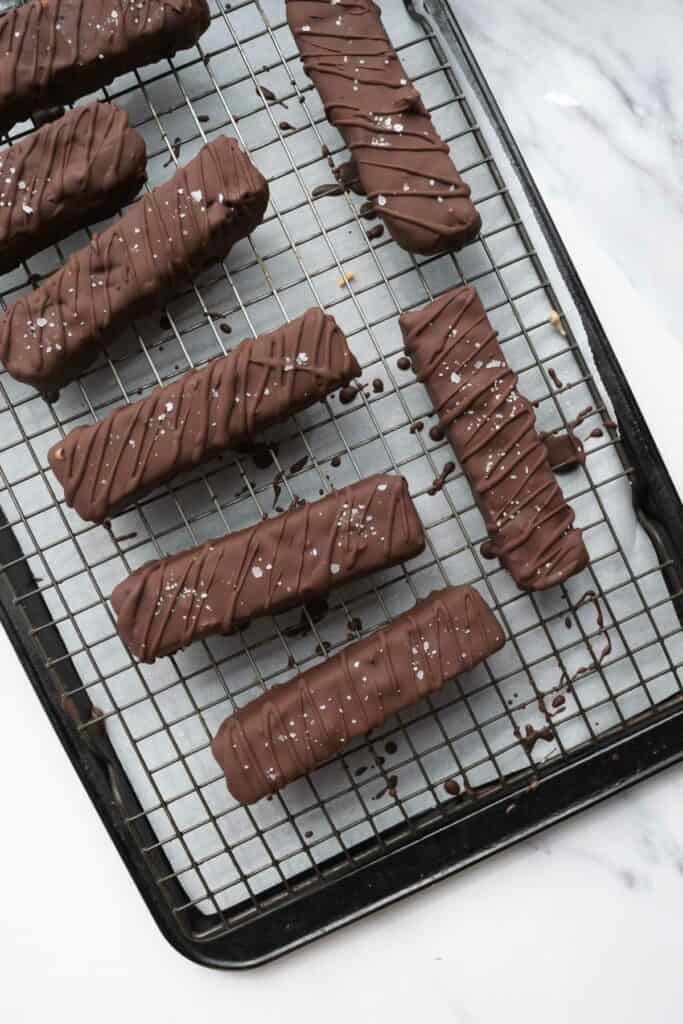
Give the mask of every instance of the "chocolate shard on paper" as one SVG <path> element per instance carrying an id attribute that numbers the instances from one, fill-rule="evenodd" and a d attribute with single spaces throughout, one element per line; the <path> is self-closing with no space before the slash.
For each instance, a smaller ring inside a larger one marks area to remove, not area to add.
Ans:
<path id="1" fill-rule="evenodd" d="M 42 282 L 38 289 L 19 298 L 0 319 L 0 359 L 12 376 L 52 395 L 94 361 L 102 346 L 115 337 L 139 315 L 161 306 L 211 261 L 224 258 L 234 243 L 249 234 L 262 218 L 269 196 L 267 183 L 235 140 L 222 136 L 207 145 L 171 178 L 134 203 L 120 220 L 93 239 L 89 246 L 74 253 L 60 270 Z"/>
<path id="2" fill-rule="evenodd" d="M 98 522 L 170 478 L 204 462 L 221 451 L 251 442 L 256 434 L 296 412 L 325 398 L 329 393 L 360 375 L 360 368 L 335 320 L 317 307 L 277 330 L 246 340 L 227 354 L 163 387 L 157 387 L 144 399 L 119 409 L 97 424 L 76 428 L 48 451 L 50 465 L 63 487 L 68 506 L 75 507 L 82 519 Z"/>
<path id="3" fill-rule="evenodd" d="M 304 68 L 321 95 L 329 121 L 340 130 L 353 157 L 360 184 L 398 244 L 410 252 L 428 254 L 444 250 L 457 250 L 478 235 L 481 220 L 470 198 L 470 188 L 461 179 L 449 155 L 448 147 L 440 138 L 415 86 L 411 83 L 382 25 L 380 8 L 371 0 L 342 0 L 333 4 L 310 0 L 287 0 L 286 7 L 289 25 L 301 54 Z"/>
<path id="4" fill-rule="evenodd" d="M 225 774 L 229 792 L 242 804 L 251 804 L 309 772 L 345 750 L 351 740 L 381 726 L 386 719 L 440 689 L 448 680 L 475 666 L 504 645 L 504 635 L 494 615 L 476 590 L 464 585 L 438 590 L 371 636 L 348 646 L 335 656 L 271 690 L 234 713 L 223 722 L 211 744 L 214 756 Z"/>
<path id="5" fill-rule="evenodd" d="M 210 15 L 206 0 L 139 0 L 122 4 L 117 0 L 32 0 L 0 15 L 0 133 L 29 117 L 33 112 L 71 102 L 110 84 L 115 77 L 193 46 L 209 25 Z"/>
<path id="6" fill-rule="evenodd" d="M 146 149 L 142 137 L 130 126 L 127 113 L 111 103 L 93 103 L 70 111 L 56 121 L 51 122 L 0 152 L 0 273 L 6 273 L 25 260 L 82 227 L 111 216 L 134 197 L 146 180 Z"/>
<path id="7" fill-rule="evenodd" d="M 507 364 L 495 332 L 473 287 L 464 287 L 449 291 L 422 309 L 402 315 L 400 321 L 406 347 L 419 380 L 424 381 L 438 416 L 469 481 L 487 527 L 492 557 L 498 557 L 522 589 L 534 591 L 552 587 L 584 568 L 589 560 L 580 529 L 574 527 L 574 512 L 565 500 L 549 464 L 546 448 L 536 429 L 533 407 L 517 390 L 517 376 Z"/>
<path id="8" fill-rule="evenodd" d="M 142 566 L 114 589 L 111 598 L 121 637 L 131 652 L 147 663 L 185 647 L 197 639 L 213 634 L 228 634 L 258 616 L 277 613 L 326 594 L 333 587 L 410 559 L 424 550 L 424 533 L 403 477 L 376 475 L 333 493 L 316 502 L 294 507 L 284 514 L 169 557 Z"/>

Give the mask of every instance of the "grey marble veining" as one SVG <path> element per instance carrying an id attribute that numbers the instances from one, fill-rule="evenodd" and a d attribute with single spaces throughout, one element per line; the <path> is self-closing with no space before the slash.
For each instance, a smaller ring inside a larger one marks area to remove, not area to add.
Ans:
<path id="1" fill-rule="evenodd" d="M 571 204 L 575 217 L 586 218 L 629 282 L 658 308 L 658 317 L 675 333 L 680 333 L 683 305 L 678 254 L 683 243 L 683 62 L 680 58 L 682 4 L 677 0 L 660 0 L 645 4 L 630 0 L 568 3 L 514 0 L 504 5 L 492 0 L 481 0 L 476 4 L 458 3 L 454 5 L 525 154 L 542 184 L 547 200 Z"/>

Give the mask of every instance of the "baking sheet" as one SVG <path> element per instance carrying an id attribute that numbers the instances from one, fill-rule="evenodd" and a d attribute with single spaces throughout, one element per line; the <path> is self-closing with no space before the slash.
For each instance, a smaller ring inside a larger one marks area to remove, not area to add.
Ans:
<path id="1" fill-rule="evenodd" d="M 79 383 L 69 386 L 52 408 L 3 373 L 0 377 L 1 507 L 12 524 L 61 636 L 189 902 L 208 914 L 248 910 L 273 889 L 287 896 L 300 878 L 315 886 L 331 866 L 340 871 L 416 829 L 418 821 L 457 809 L 442 784 L 449 778 L 472 790 L 568 753 L 680 692 L 681 631 L 652 545 L 632 510 L 630 481 L 599 409 L 610 405 L 584 372 L 590 353 L 578 316 L 501 152 L 481 150 L 496 143 L 467 85 L 446 73 L 431 42 L 398 4 L 392 6 L 388 29 L 473 192 L 484 221 L 482 239 L 454 257 L 414 260 L 387 238 L 368 243 L 357 196 L 310 199 L 312 189 L 333 179 L 320 147 L 327 145 L 337 164 L 347 157 L 299 63 L 280 1 L 218 7 L 200 48 L 118 80 L 107 95 L 125 108 L 148 143 L 150 187 L 170 176 L 176 138 L 183 163 L 220 132 L 238 136 L 271 184 L 271 202 L 265 223 L 165 311 L 137 323 Z M 250 333 L 271 329 L 317 302 L 335 315 L 370 381 L 382 380 L 383 389 L 344 407 L 334 398 L 269 433 L 278 448 L 267 471 L 232 455 L 174 483 L 114 520 L 111 532 L 84 524 L 66 507 L 47 465 L 46 451 L 67 429 L 100 416 L 157 383 L 228 349 Z M 333 592 L 329 612 L 319 623 L 294 612 L 252 624 L 242 636 L 211 639 L 154 666 L 134 665 L 117 636 L 107 597 L 128 572 L 148 559 L 250 524 L 297 496 L 307 498 L 383 469 L 405 475 L 428 534 L 428 550 L 410 564 Z M 539 428 L 554 430 L 594 407 L 577 432 L 588 452 L 587 465 L 561 478 L 585 534 L 592 566 L 562 588 L 532 597 L 520 593 L 506 573 L 478 553 L 486 532 L 466 482 L 458 471 L 435 497 L 426 493 L 452 452 L 428 437 L 430 407 L 425 389 L 396 366 L 402 343 L 397 316 L 464 279 L 476 285 L 527 397 L 538 401 Z M 364 635 L 439 586 L 472 582 L 495 609 L 510 638 L 504 650 L 433 697 L 388 723 L 373 739 L 252 809 L 234 804 L 207 745 L 229 711 L 344 645 L 360 619 Z M 29 273 L 47 273 L 88 237 L 84 231 L 29 262 Z M 580 675 L 550 719 L 538 705 L 539 692 L 548 707 L 577 671 L 599 659 L 610 639 L 600 670 Z M 7 303 L 30 286 L 23 268 L 1 282 Z M 550 724 L 553 736 L 527 748 L 516 733 Z M 549 322 L 551 308 L 565 310 L 574 337 L 562 337 Z M 257 82 L 287 104 L 265 102 Z M 274 473 L 284 472 L 280 499 L 274 499 Z M 604 629 L 600 625 L 590 591 L 598 594 Z M 511 199 L 531 234 L 522 236 Z M 547 372 L 552 368 L 566 389 L 558 389 Z M 410 426 L 421 419 L 427 428 L 411 434 Z M 542 255 L 542 271 L 529 251 Z M 354 279 L 340 288 L 342 272 Z"/>

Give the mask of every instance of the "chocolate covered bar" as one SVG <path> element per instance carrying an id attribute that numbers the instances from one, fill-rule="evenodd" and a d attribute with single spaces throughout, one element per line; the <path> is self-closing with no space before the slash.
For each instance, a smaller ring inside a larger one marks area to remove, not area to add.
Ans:
<path id="1" fill-rule="evenodd" d="M 316 307 L 287 325 L 257 338 L 248 338 L 229 353 L 165 386 L 155 388 L 146 398 L 117 410 L 99 423 L 74 429 L 48 452 L 49 463 L 63 487 L 67 504 L 75 508 L 83 519 L 99 522 L 116 510 L 179 473 L 205 461 L 222 450 L 250 442 L 254 435 L 297 411 L 310 406 L 361 373 L 359 367 L 334 319 Z"/>
<path id="2" fill-rule="evenodd" d="M 419 554 L 424 548 L 423 529 L 409 495 L 406 481 L 400 476 L 375 475 L 315 502 L 294 507 L 283 515 L 141 567 L 114 589 L 111 599 L 122 639 L 132 653 L 147 663 L 185 647 L 198 638 L 217 633 L 228 634 L 258 616 L 279 612 L 327 593 L 333 585 L 345 583 L 379 569 L 385 569 Z"/>
<path id="3" fill-rule="evenodd" d="M 466 585 L 437 591 L 373 635 L 349 646 L 329 660 L 272 689 L 225 719 L 210 747 L 224 773 L 230 794 L 245 805 L 277 791 L 345 750 L 351 740 L 381 726 L 391 716 L 440 689 L 448 680 L 470 669 L 503 646 L 505 637 L 494 615 L 476 590 Z"/>
<path id="4" fill-rule="evenodd" d="M 90 223 L 107 218 L 132 199 L 146 181 L 146 152 L 144 139 L 130 126 L 126 112 L 109 103 L 95 103 L 72 110 L 0 152 L 0 273 L 5 273 L 43 249 Z"/>
<path id="5" fill-rule="evenodd" d="M 209 25 L 210 15 L 206 0 L 144 0 L 122 3 L 117 0 L 32 0 L 0 15 L 0 132 L 4 132 L 36 111 L 73 101 L 110 84 L 116 76 L 173 55 L 178 51 L 193 46 Z"/>
<path id="6" fill-rule="evenodd" d="M 321 95 L 329 121 L 340 130 L 351 153 L 354 175 L 399 245 L 410 252 L 428 254 L 443 250 L 458 250 L 478 234 L 481 220 L 470 198 L 470 189 L 461 179 L 449 155 L 448 147 L 440 138 L 415 86 L 411 83 L 382 26 L 380 8 L 371 0 L 341 0 L 335 4 L 313 0 L 287 0 L 286 7 L 289 25 L 301 53 L 304 68 Z"/>
<path id="7" fill-rule="evenodd" d="M 546 447 L 536 431 L 533 406 L 517 390 L 517 377 L 506 362 L 496 334 L 473 287 L 453 289 L 420 310 L 403 314 L 400 320 L 407 351 L 419 380 L 424 381 L 441 423 L 468 478 L 489 534 L 491 556 L 498 557 L 522 589 L 536 591 L 551 587 L 584 568 L 589 560 L 580 529 L 574 528 L 574 512 L 566 502 L 548 461 Z"/>
<path id="8" fill-rule="evenodd" d="M 207 145 L 169 180 L 133 204 L 121 219 L 93 239 L 89 246 L 73 254 L 62 268 L 32 292 L 19 298 L 0 319 L 0 359 L 15 378 L 30 384 L 51 396 L 93 361 L 101 347 L 123 330 L 135 317 L 162 305 L 211 261 L 224 258 L 234 243 L 248 234 L 261 221 L 268 199 L 268 185 L 235 140 L 222 136 Z"/>

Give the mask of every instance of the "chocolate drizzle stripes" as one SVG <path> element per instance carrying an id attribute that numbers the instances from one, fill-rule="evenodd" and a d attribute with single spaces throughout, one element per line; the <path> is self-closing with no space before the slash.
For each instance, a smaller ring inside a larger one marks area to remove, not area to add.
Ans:
<path id="1" fill-rule="evenodd" d="M 234 140 L 221 137 L 201 149 L 193 160 L 127 210 L 125 216 L 93 239 L 89 246 L 73 254 L 61 270 L 45 280 L 37 290 L 18 299 L 0 319 L 0 357 L 12 376 L 52 394 L 94 360 L 101 346 L 114 337 L 138 315 L 164 303 L 182 285 L 195 276 L 211 260 L 225 257 L 234 243 L 248 234 L 261 219 L 268 199 L 268 185 Z"/>
<path id="2" fill-rule="evenodd" d="M 448 147 L 439 137 L 415 87 L 409 81 L 382 27 L 379 8 L 370 0 L 325 5 L 311 0 L 286 0 L 289 24 L 302 56 L 304 66 L 321 95 L 329 121 L 340 129 L 357 165 L 359 180 L 397 242 L 408 251 L 429 254 L 444 249 L 458 249 L 477 235 L 481 221 L 470 199 L 470 190 L 458 174 L 450 158 Z"/>
<path id="3" fill-rule="evenodd" d="M 134 655 L 148 662 L 188 645 L 195 639 L 215 633 L 230 633 L 254 617 L 275 613 L 325 595 L 331 587 L 392 566 L 420 554 L 424 547 L 424 532 L 402 477 L 375 475 L 313 503 L 293 508 L 283 515 L 142 567 L 116 587 L 111 598 L 122 639 Z"/>
<path id="4" fill-rule="evenodd" d="M 469 587 L 449 587 L 432 595 L 371 636 L 348 646 L 336 656 L 262 695 L 224 721 L 212 743 L 212 751 L 225 774 L 228 787 L 235 798 L 248 805 L 272 793 L 345 750 L 351 740 L 381 726 L 387 718 L 441 688 L 449 679 L 471 668 L 502 647 L 505 639 L 497 621 L 477 591 Z"/>
<path id="5" fill-rule="evenodd" d="M 0 133 L 35 112 L 59 104 L 68 103 L 110 84 L 116 76 L 174 54 L 193 45 L 209 26 L 210 14 L 205 0 L 138 0 L 128 3 L 115 0 L 33 0 L 0 15 Z"/>
<path id="6" fill-rule="evenodd" d="M 129 124 L 127 114 L 112 104 L 97 103 L 75 109 L 0 152 L 0 274 L 13 269 L 17 264 L 81 227 L 110 215 L 132 198 L 145 181 L 146 154 L 144 140 Z"/>
<path id="7" fill-rule="evenodd" d="M 258 431 L 268 428 L 294 412 L 310 406 L 360 374 L 359 367 L 334 319 L 316 307 L 280 329 L 242 342 L 236 349 L 199 370 L 192 370 L 173 383 L 154 389 L 146 398 L 118 410 L 99 423 L 73 430 L 47 453 L 51 467 L 64 489 L 65 499 L 83 519 L 98 522 L 156 486 L 205 461 L 220 451 L 250 442 Z"/>
<path id="8" fill-rule="evenodd" d="M 488 529 L 492 556 L 499 558 L 522 589 L 544 590 L 585 567 L 589 559 L 580 530 L 573 527 L 574 514 L 564 499 L 548 462 L 546 448 L 536 429 L 532 405 L 517 392 L 517 377 L 506 363 L 495 332 L 473 288 L 460 288 L 447 293 L 423 309 L 400 317 L 406 346 L 419 380 L 425 383 L 437 413 L 470 482 Z"/>

